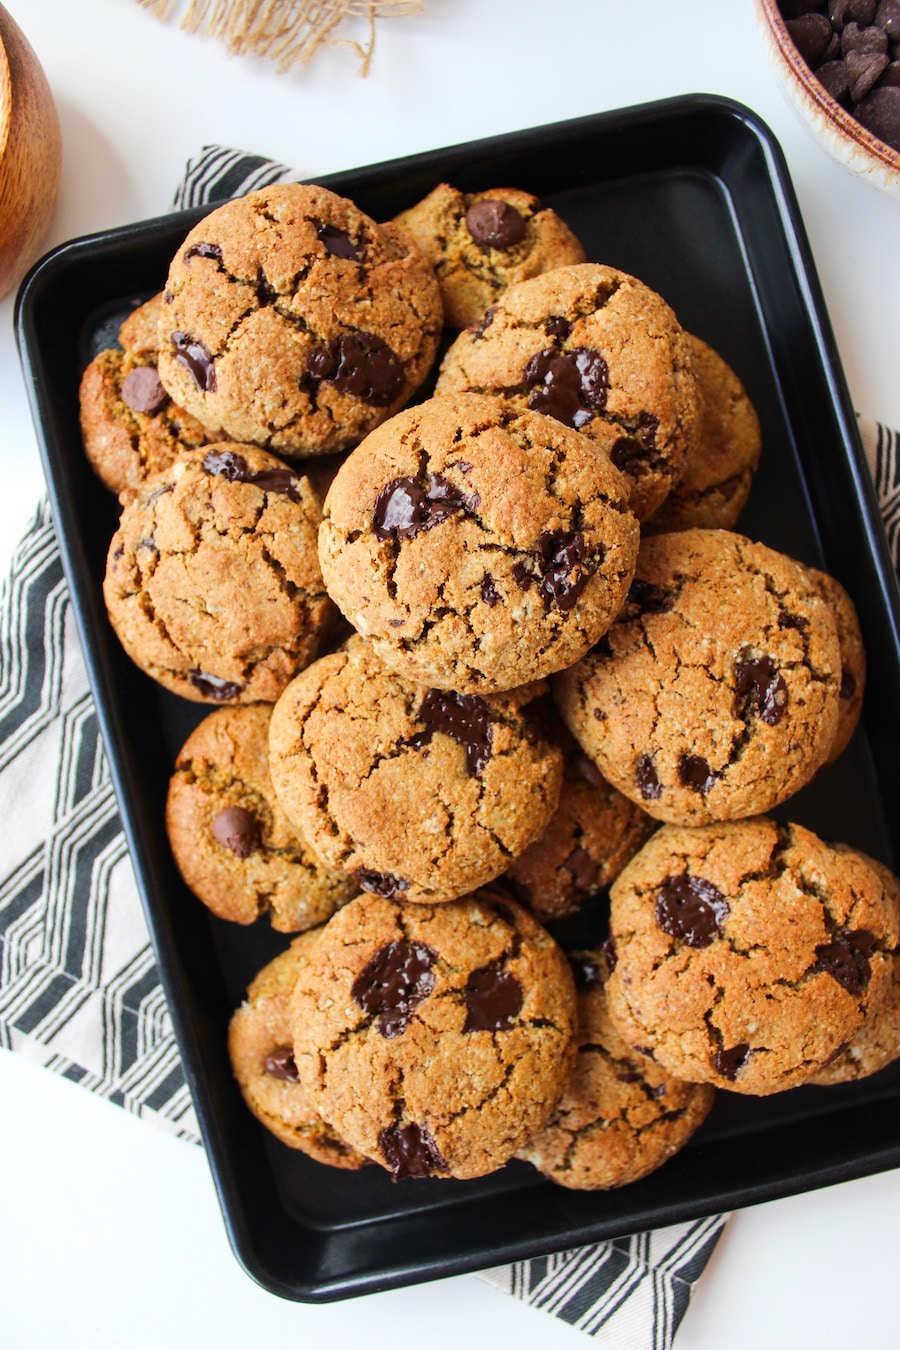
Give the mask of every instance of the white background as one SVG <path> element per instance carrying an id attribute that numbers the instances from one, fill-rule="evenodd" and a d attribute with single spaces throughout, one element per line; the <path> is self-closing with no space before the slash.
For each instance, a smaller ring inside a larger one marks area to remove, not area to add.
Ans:
<path id="1" fill-rule="evenodd" d="M 64 166 L 60 206 L 46 245 L 166 211 L 185 159 L 213 141 L 268 154 L 312 175 L 679 93 L 719 92 L 747 104 L 768 121 L 786 152 L 856 407 L 900 428 L 900 202 L 851 177 L 813 142 L 774 83 L 748 0 L 426 0 L 422 15 L 381 22 L 372 74 L 361 81 L 350 49 L 325 50 L 308 70 L 279 78 L 266 62 L 226 59 L 216 44 L 158 24 L 132 0 L 6 0 L 43 63 L 62 121 Z M 0 1056 L 0 1344 L 9 1350 L 207 1347 L 230 1350 L 256 1343 L 375 1350 L 586 1346 L 582 1335 L 467 1276 L 321 1308 L 285 1303 L 259 1290 L 239 1269 L 227 1245 L 204 1154 L 8 1053 Z M 900 1173 L 894 1172 L 736 1214 L 701 1282 L 679 1335 L 677 1350 L 718 1350 L 722 1347 L 897 1347 Z M 41 471 L 12 336 L 12 299 L 0 302 L 0 567 L 6 560 L 41 494 Z"/>

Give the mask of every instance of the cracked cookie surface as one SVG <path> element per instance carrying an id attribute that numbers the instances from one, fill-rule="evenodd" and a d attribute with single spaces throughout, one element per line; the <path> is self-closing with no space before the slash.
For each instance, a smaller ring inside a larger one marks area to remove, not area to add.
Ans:
<path id="1" fill-rule="evenodd" d="M 438 395 L 469 391 L 501 395 L 518 410 L 532 409 L 549 415 L 587 436 L 602 459 L 610 459 L 628 478 L 631 508 L 641 521 L 656 511 L 682 473 L 688 448 L 695 442 L 699 424 L 699 409 L 690 342 L 666 301 L 636 278 L 605 265 L 590 263 L 561 267 L 508 289 L 475 326 L 460 334 L 443 359 L 436 387 Z"/>
<path id="2" fill-rule="evenodd" d="M 780 826 L 766 817 L 694 828 L 667 826 L 658 831 L 622 872 L 612 887 L 610 929 L 616 962 L 607 986 L 610 1012 L 619 1035 L 678 1077 L 752 1095 L 767 1095 L 810 1081 L 860 1029 L 869 1011 L 884 1002 L 891 984 L 899 915 L 876 872 L 857 855 L 836 850 L 799 825 Z"/>
<path id="3" fill-rule="evenodd" d="M 664 532 L 694 527 L 733 528 L 746 503 L 761 454 L 761 436 L 759 419 L 743 385 L 733 370 L 713 348 L 694 335 L 688 335 L 699 400 L 700 418 L 696 441 L 688 449 L 684 471 L 659 509 L 646 524 L 647 531 Z"/>
<path id="4" fill-rule="evenodd" d="M 729 531 L 692 529 L 643 539 L 629 599 L 616 622 L 593 651 L 554 680 L 554 692 L 570 730 L 609 781 L 655 818 L 673 823 L 697 824 L 761 814 L 804 787 L 826 758 L 837 728 L 841 664 L 835 619 L 798 562 Z"/>
<path id="5" fill-rule="evenodd" d="M 99 353 L 84 370 L 79 389 L 80 424 L 86 455 L 101 481 L 114 493 L 139 486 L 148 476 L 171 465 L 179 453 L 207 443 L 214 438 L 198 421 L 172 401 L 158 379 L 156 330 L 163 297 L 158 295 L 136 309 L 122 324 L 119 334 L 121 349 L 110 348 Z"/>
<path id="6" fill-rule="evenodd" d="M 567 1188 L 588 1190 L 609 1189 L 635 1182 L 658 1168 L 681 1149 L 706 1118 L 715 1095 L 712 1085 L 681 1082 L 626 1044 L 617 1033 L 608 1013 L 605 988 L 608 976 L 607 959 L 602 949 L 569 954 L 576 982 L 578 1023 L 575 1062 L 560 1102 L 546 1126 L 516 1155 L 533 1164 L 544 1176 Z"/>
<path id="7" fill-rule="evenodd" d="M 501 1167 L 547 1119 L 561 1094 L 571 1062 L 575 1024 L 575 995 L 569 964 L 550 936 L 520 907 L 480 891 L 448 905 L 409 907 L 373 894 L 354 899 L 326 925 L 295 986 L 291 1014 L 295 1063 L 302 1083 L 317 1111 L 355 1148 L 400 1178 L 411 1176 L 475 1178 Z"/>
<path id="8" fill-rule="evenodd" d="M 447 693 L 401 678 L 384 666 L 364 639 L 353 637 L 337 652 L 320 659 L 294 680 L 275 706 L 270 729 L 270 769 L 281 806 L 322 859 L 351 873 L 363 889 L 420 903 L 449 900 L 499 876 L 511 860 L 542 832 L 557 805 L 562 775 L 562 752 L 546 739 L 537 710 L 546 687 L 541 682 L 487 697 Z"/>
<path id="9" fill-rule="evenodd" d="M 285 815 L 278 802 L 268 769 L 268 735 L 272 704 L 255 704 L 215 710 L 197 726 L 179 752 L 167 794 L 166 826 L 175 861 L 189 889 L 219 918 L 247 925 L 267 913 L 274 929 L 291 934 L 320 924 L 359 890 L 345 872 L 324 866 Z"/>
<path id="10" fill-rule="evenodd" d="M 229 1020 L 228 1049 L 233 1071 L 246 1105 L 257 1119 L 283 1143 L 327 1165 L 356 1171 L 368 1160 L 348 1146 L 316 1111 L 299 1079 L 293 1056 L 290 1016 L 290 1002 L 300 969 L 305 965 L 319 932 L 312 930 L 293 940 L 289 948 L 262 968 L 248 987 L 246 998 Z"/>
<path id="11" fill-rule="evenodd" d="M 103 592 L 110 620 L 127 653 L 141 669 L 171 691 L 194 701 L 220 703 L 274 702 L 291 678 L 315 656 L 336 613 L 324 590 L 316 552 L 316 534 L 322 509 L 306 478 L 256 447 L 220 442 L 185 455 L 126 497 L 119 527 L 110 544 Z"/>
<path id="12" fill-rule="evenodd" d="M 512 409 L 503 400 L 477 395 L 435 398 L 402 412 L 368 436 L 343 465 L 329 490 L 319 533 L 319 554 L 327 590 L 349 621 L 371 641 L 383 660 L 404 676 L 460 692 L 489 693 L 526 683 L 572 664 L 604 633 L 621 607 L 632 576 L 639 540 L 637 520 L 628 508 L 625 476 L 596 455 L 586 438 L 553 419 Z"/>
<path id="13" fill-rule="evenodd" d="M 538 197 L 518 189 L 500 188 L 467 194 L 444 182 L 414 206 L 395 217 L 395 223 L 410 233 L 434 268 L 441 291 L 445 320 L 450 327 L 462 329 L 476 322 L 484 312 L 510 286 L 560 266 L 585 262 L 583 246 L 562 219 L 551 208 L 543 208 Z"/>
<path id="14" fill-rule="evenodd" d="M 378 225 L 347 200 L 314 185 L 286 184 L 263 189 L 220 206 L 190 232 L 170 266 L 159 328 L 159 376 L 172 397 L 223 438 L 254 443 L 282 455 L 299 458 L 346 449 L 404 405 L 426 375 L 435 356 L 442 323 L 440 294 L 431 266 L 406 234 L 393 224 Z"/>

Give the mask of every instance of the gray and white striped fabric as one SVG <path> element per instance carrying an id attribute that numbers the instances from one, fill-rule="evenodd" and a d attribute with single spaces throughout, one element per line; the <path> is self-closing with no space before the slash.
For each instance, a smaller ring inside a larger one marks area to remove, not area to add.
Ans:
<path id="1" fill-rule="evenodd" d="M 14 557 L 10 572 L 0 590 L 0 816 L 5 824 L 0 874 L 0 1046 L 21 1052 L 126 1109 L 197 1143 L 199 1136 L 126 849 L 47 505 L 42 504 Z M 692 1286 L 705 1267 L 726 1220 L 716 1217 L 484 1272 L 484 1279 L 620 1350 L 667 1350 L 687 1307 Z M 300 175 L 281 164 L 218 147 L 207 147 L 188 165 L 174 205 L 206 204 Z M 872 422 L 861 424 L 895 555 L 900 541 L 900 471 L 897 436 Z"/>

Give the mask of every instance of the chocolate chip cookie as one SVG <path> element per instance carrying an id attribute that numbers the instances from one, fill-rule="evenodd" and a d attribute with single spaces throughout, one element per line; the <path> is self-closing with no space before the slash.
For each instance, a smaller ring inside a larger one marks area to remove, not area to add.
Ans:
<path id="1" fill-rule="evenodd" d="M 441 300 L 433 270 L 408 235 L 392 224 L 380 226 L 345 199 L 316 185 L 284 184 L 263 189 L 220 206 L 190 232 L 170 266 L 159 330 L 159 375 L 172 397 L 222 438 L 254 443 L 282 455 L 299 458 L 345 449 L 403 406 L 427 374 L 435 355 L 442 322 Z"/>
<path id="2" fill-rule="evenodd" d="M 506 877 L 525 904 L 545 922 L 577 913 L 593 895 L 609 886 L 627 862 L 656 828 L 656 822 L 603 779 L 595 764 L 574 743 L 566 748 L 563 780 L 558 807 L 544 832 L 507 869 Z"/>
<path id="3" fill-rule="evenodd" d="M 610 1013 L 619 1035 L 677 1077 L 755 1095 L 766 1095 L 810 1081 L 858 1033 L 869 1011 L 884 1002 L 891 985 L 899 915 L 877 872 L 856 854 L 838 852 L 801 827 L 758 818 L 694 828 L 667 826 L 657 832 L 623 870 L 611 888 L 610 930 L 616 962 L 607 987 Z"/>
<path id="4" fill-rule="evenodd" d="M 293 1055 L 290 1019 L 290 1002 L 299 971 L 307 960 L 319 933 L 315 929 L 295 939 L 289 948 L 266 965 L 248 986 L 246 999 L 231 1017 L 228 1033 L 228 1048 L 234 1074 L 250 1112 L 282 1142 L 319 1162 L 345 1169 L 359 1169 L 368 1160 L 347 1145 L 316 1111 L 299 1079 Z"/>
<path id="5" fill-rule="evenodd" d="M 80 423 L 85 452 L 100 480 L 116 494 L 129 487 L 137 487 L 151 474 L 170 466 L 179 453 L 207 443 L 213 438 L 197 420 L 172 401 L 158 378 L 156 332 L 162 298 L 160 294 L 136 309 L 122 324 L 119 335 L 121 349 L 111 348 L 100 352 L 85 369 L 79 388 Z"/>
<path id="6" fill-rule="evenodd" d="M 509 288 L 476 326 L 460 334 L 443 359 L 436 390 L 439 395 L 467 391 L 500 394 L 518 410 L 533 409 L 581 432 L 629 478 L 631 507 L 641 521 L 653 514 L 682 474 L 687 452 L 699 432 L 699 405 L 690 342 L 666 301 L 636 278 L 608 266 L 590 263 L 559 268 Z"/>
<path id="7" fill-rule="evenodd" d="M 354 899 L 327 924 L 299 975 L 292 999 L 293 1048 L 298 1074 L 313 1106 L 351 1146 L 390 1171 L 394 1177 L 478 1177 L 501 1167 L 547 1119 L 562 1092 L 571 1062 L 575 1024 L 575 994 L 566 959 L 548 934 L 521 907 L 482 891 L 442 906 L 407 906 L 374 894 Z"/>
<path id="8" fill-rule="evenodd" d="M 497 877 L 546 826 L 558 802 L 562 772 L 561 750 L 545 740 L 539 701 L 546 687 L 538 683 L 488 697 L 443 691 L 402 679 L 384 666 L 368 643 L 355 636 L 339 651 L 320 659 L 293 681 L 275 706 L 270 729 L 270 769 L 281 806 L 323 860 L 350 873 L 364 890 L 419 903 L 451 900 Z"/>
<path id="9" fill-rule="evenodd" d="M 606 953 L 599 950 L 569 954 L 577 989 L 578 1026 L 576 1060 L 559 1105 L 548 1122 L 518 1154 L 554 1182 L 572 1189 L 594 1190 L 615 1188 L 635 1182 L 658 1168 L 681 1149 L 706 1118 L 716 1093 L 709 1084 L 681 1082 L 623 1042 L 609 1018 L 605 989 L 608 974 Z"/>
<path id="10" fill-rule="evenodd" d="M 178 754 L 167 797 L 166 826 L 175 860 L 188 887 L 219 918 L 248 925 L 267 912 L 277 932 L 298 932 L 322 923 L 358 889 L 346 873 L 323 865 L 288 820 L 278 802 L 268 769 L 268 735 L 272 704 L 256 704 L 216 710 L 198 724 Z"/>
<path id="11" fill-rule="evenodd" d="M 693 529 L 643 540 L 634 581 L 620 618 L 588 656 L 555 679 L 555 694 L 570 730 L 607 780 L 656 818 L 674 823 L 697 824 L 761 814 L 789 797 L 807 783 L 826 758 L 837 728 L 841 664 L 835 620 L 800 565 L 763 545 L 729 531 Z"/>
<path id="12" fill-rule="evenodd" d="M 747 500 L 761 453 L 761 431 L 756 411 L 737 375 L 714 349 L 697 337 L 689 335 L 700 406 L 700 423 L 696 441 L 689 447 L 684 472 L 659 509 L 646 524 L 651 532 L 673 531 L 693 527 L 730 528 L 734 526 Z"/>
<path id="13" fill-rule="evenodd" d="M 322 583 L 315 544 L 321 509 L 308 481 L 279 460 L 254 447 L 220 442 L 186 456 L 127 496 L 119 527 L 110 545 L 103 590 L 110 621 L 130 658 L 164 687 L 193 701 L 220 703 L 274 702 L 293 675 L 316 655 L 335 614 Z"/>
<path id="14" fill-rule="evenodd" d="M 340 468 L 326 499 L 318 549 L 327 591 L 353 626 L 370 639 L 383 661 L 404 676 L 458 692 L 490 693 L 523 684 L 573 663 L 604 633 L 621 607 L 632 576 L 639 541 L 637 521 L 628 507 L 626 477 L 595 453 L 587 439 L 559 422 L 480 394 L 435 398 L 403 412 L 369 435 Z"/>
<path id="15" fill-rule="evenodd" d="M 466 194 L 444 182 L 414 206 L 395 217 L 395 222 L 410 234 L 433 266 L 440 286 L 446 324 L 457 329 L 468 327 L 511 285 L 560 266 L 585 262 L 585 252 L 578 239 L 554 210 L 542 207 L 538 197 L 511 187 Z"/>
<path id="16" fill-rule="evenodd" d="M 852 600 L 844 587 L 833 577 L 817 569 L 806 567 L 806 573 L 816 590 L 831 610 L 836 622 L 841 658 L 841 675 L 839 693 L 839 712 L 837 730 L 826 760 L 830 764 L 846 749 L 859 721 L 862 708 L 867 668 L 865 649 L 858 617 Z"/>

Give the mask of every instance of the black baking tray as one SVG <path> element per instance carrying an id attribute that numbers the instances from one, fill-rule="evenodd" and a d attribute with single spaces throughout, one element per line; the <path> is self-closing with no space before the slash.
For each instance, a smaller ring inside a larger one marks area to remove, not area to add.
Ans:
<path id="1" fill-rule="evenodd" d="M 573 1193 L 552 1185 L 520 1162 L 480 1181 L 408 1181 L 395 1186 L 378 1167 L 351 1174 L 325 1168 L 280 1145 L 244 1109 L 225 1052 L 227 1022 L 255 971 L 288 942 L 262 922 L 245 929 L 219 922 L 186 892 L 173 864 L 164 830 L 163 805 L 174 756 L 188 732 L 210 710 L 163 692 L 129 663 L 107 623 L 100 590 L 107 547 L 117 520 L 117 504 L 92 475 L 80 446 L 77 394 L 81 368 L 134 304 L 163 288 L 170 258 L 207 206 L 73 241 L 48 254 L 30 273 L 17 298 L 17 333 L 63 558 L 126 831 L 164 985 L 230 1239 L 242 1266 L 264 1287 L 289 1299 L 328 1300 L 531 1257 L 850 1179 L 900 1164 L 900 1070 L 896 1066 L 860 1083 L 827 1089 L 805 1088 L 761 1100 L 721 1092 L 706 1124 L 682 1152 L 642 1182 L 610 1193 Z M 559 211 L 585 243 L 588 256 L 637 275 L 669 300 L 686 329 L 711 343 L 740 374 L 760 415 L 765 445 L 762 462 L 740 530 L 841 579 L 857 603 L 871 666 L 863 723 L 846 753 L 777 814 L 864 849 L 895 869 L 893 822 L 897 819 L 900 752 L 900 595 L 821 291 L 784 159 L 770 132 L 751 111 L 731 101 L 699 94 L 546 126 L 321 178 L 376 218 L 387 219 L 446 179 L 467 191 L 512 185 L 532 191 Z"/>

